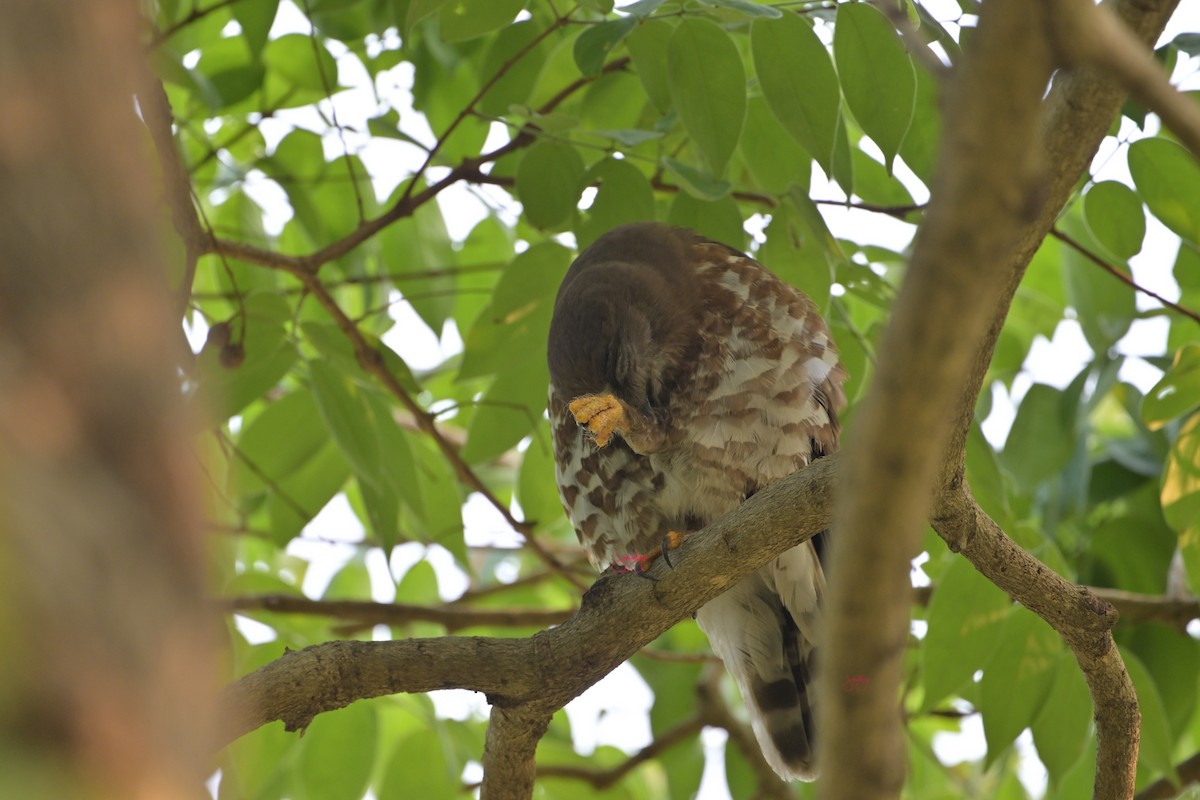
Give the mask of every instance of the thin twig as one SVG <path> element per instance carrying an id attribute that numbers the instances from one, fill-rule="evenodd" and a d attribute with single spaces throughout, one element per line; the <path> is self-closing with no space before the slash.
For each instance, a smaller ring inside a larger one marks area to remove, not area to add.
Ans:
<path id="1" fill-rule="evenodd" d="M 178 290 L 177 313 L 181 318 L 188 307 L 199 256 L 205 250 L 210 236 L 201 223 L 194 199 L 193 188 L 187 171 L 180 156 L 173 129 L 173 115 L 165 90 L 160 82 L 153 80 L 147 74 L 144 91 L 140 95 L 143 119 L 150 134 L 163 176 L 163 186 L 167 204 L 171 211 L 172 224 L 185 247 L 184 271 Z"/>
<path id="2" fill-rule="evenodd" d="M 195 8 L 189 15 L 167 28 L 153 35 L 148 45 L 148 50 L 153 50 L 184 28 L 217 11 L 235 4 L 243 0 L 220 0 L 212 5 L 204 8 Z"/>
<path id="3" fill-rule="evenodd" d="M 552 777 L 576 779 L 587 782 L 597 789 L 605 789 L 614 785 L 634 769 L 678 744 L 695 736 L 701 731 L 705 723 L 701 717 L 697 716 L 686 720 L 666 731 L 636 753 L 611 769 L 599 769 L 561 765 L 538 766 L 537 775 L 539 779 Z"/>
<path id="4" fill-rule="evenodd" d="M 418 428 L 432 439 L 462 483 L 485 498 L 501 515 L 510 526 L 524 537 L 531 550 L 545 563 L 582 591 L 587 585 L 542 546 L 533 533 L 533 527 L 529 522 L 517 520 L 510 510 L 486 485 L 462 458 L 457 447 L 444 436 L 436 423 L 433 415 L 422 408 L 412 397 L 388 367 L 380 351 L 368 343 L 356 324 L 350 319 L 316 275 L 306 270 L 294 270 L 291 274 L 300 279 L 353 344 L 360 366 L 367 372 L 375 376 L 412 416 Z"/>
<path id="5" fill-rule="evenodd" d="M 444 605 L 439 607 L 346 600 L 317 600 L 281 594 L 224 597 L 216 602 L 226 612 L 264 611 L 268 612 L 333 618 L 365 625 L 402 625 L 417 622 L 432 622 L 443 626 L 451 633 L 465 628 L 485 626 L 500 627 L 531 627 L 541 629 L 561 623 L 575 613 L 575 609 L 552 610 L 548 609 L 482 609 Z"/>
<path id="6" fill-rule="evenodd" d="M 1178 765 L 1176 769 L 1180 779 L 1180 786 L 1175 786 L 1170 777 L 1164 777 L 1146 787 L 1135 795 L 1133 800 L 1170 800 L 1177 797 L 1181 797 L 1183 790 L 1195 784 L 1200 782 L 1200 753 L 1197 753 Z"/>
<path id="7" fill-rule="evenodd" d="M 359 223 L 365 220 L 365 210 L 358 176 L 355 171 L 353 161 L 345 135 L 345 131 L 338 118 L 337 110 L 332 98 L 333 92 L 321 58 L 322 53 L 329 54 L 322 47 L 317 37 L 316 28 L 311 22 L 312 12 L 309 0 L 302 0 L 306 17 L 310 20 L 309 31 L 309 38 L 322 87 L 330 107 L 330 122 L 337 132 L 338 138 L 343 150 L 342 160 L 346 167 L 356 203 Z"/>
<path id="8" fill-rule="evenodd" d="M 1165 306 L 1200 324 L 1200 314 L 1169 300 L 1157 293 L 1142 286 L 1134 281 L 1132 277 L 1128 275 L 1110 263 L 1056 226 L 1050 230 L 1050 235 L 1070 246 L 1091 262 L 1135 290 L 1144 294 L 1156 300 Z"/>
<path id="9" fill-rule="evenodd" d="M 401 202 L 410 199 L 414 190 L 448 139 L 465 119 L 473 114 L 476 104 L 522 59 L 531 52 L 553 33 L 563 27 L 570 16 L 578 8 L 577 6 L 562 16 L 556 16 L 554 23 L 540 33 L 501 65 L 488 79 L 448 126 L 429 151 L 422 165 L 414 172 L 401 198 Z"/>

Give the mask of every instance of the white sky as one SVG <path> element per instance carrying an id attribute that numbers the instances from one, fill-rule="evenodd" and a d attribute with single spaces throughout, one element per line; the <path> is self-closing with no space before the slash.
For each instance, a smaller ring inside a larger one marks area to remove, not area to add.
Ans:
<path id="1" fill-rule="evenodd" d="M 362 158 L 381 201 L 423 161 L 424 152 L 408 143 L 365 136 L 366 120 L 381 111 L 374 93 L 399 113 L 405 133 L 429 144 L 436 139 L 422 116 L 411 108 L 412 67 L 405 62 L 379 77 L 373 93 L 369 75 L 355 57 L 343 58 L 345 48 L 331 40 L 328 47 L 338 58 L 338 84 L 350 87 L 320 105 L 327 115 L 332 108 L 346 131 L 342 137 L 327 133 L 325 121 L 312 108 L 281 111 L 259 125 L 269 150 L 296 126 L 323 134 L 327 160 L 341 155 L 345 146 Z M 653 695 L 634 669 L 626 664 L 566 706 L 578 750 L 586 754 L 599 743 L 615 745 L 631 753 L 651 741 L 647 715 Z M 995 389 L 993 411 L 984 427 L 986 436 L 999 447 L 1014 417 L 1014 405 L 1035 381 L 1063 388 L 1093 356 L 1076 322 L 1063 321 L 1050 341 L 1037 339 L 1010 393 Z M 287 551 L 312 562 L 302 589 L 308 596 L 319 597 L 330 579 L 358 551 L 351 543 L 363 541 L 365 530 L 340 494 L 311 523 Z M 443 599 L 454 599 L 467 588 L 467 579 L 444 549 L 407 543 L 396 548 L 389 564 L 378 549 L 367 555 L 374 599 L 385 603 L 393 600 L 395 582 L 423 557 L 435 567 Z M 383 339 L 415 369 L 430 368 L 461 349 L 462 341 L 451 322 L 439 337 L 426 327 L 405 303 L 391 306 L 396 325 Z M 506 193 L 493 187 L 468 187 L 458 183 L 438 197 L 451 237 L 460 242 L 489 211 L 511 223 L 519 211 Z M 1129 264 L 1139 284 L 1174 300 L 1180 294 L 1170 274 L 1179 240 L 1149 214 L 1145 249 Z M 902 249 L 910 239 L 912 228 L 888 217 L 823 205 L 822 212 L 835 236 Z M 516 547 L 521 540 L 486 502 L 476 496 L 469 499 L 464 512 L 467 544 Z M 246 192 L 264 208 L 266 230 L 276 234 L 292 215 L 283 190 L 257 170 L 246 179 Z M 964 719 L 962 734 L 938 734 L 933 745 L 940 758 L 949 762 L 981 758 L 986 749 L 978 715 Z M 706 730 L 702 738 L 708 757 L 699 800 L 728 799 L 723 773 L 724 730 Z M 1137 320 L 1118 348 L 1128 355 L 1163 353 L 1166 344 L 1167 320 Z M 483 697 L 464 691 L 431 692 L 439 714 L 460 719 L 488 713 Z M 1130 182 L 1123 152 L 1109 139 L 1092 165 L 1097 178 Z M 1046 774 L 1034 753 L 1027 730 L 1017 744 L 1024 756 L 1021 780 L 1038 796 L 1045 791 Z M 1162 41 L 1168 41 L 1181 32 L 1200 31 L 1200 0 L 1183 0 Z M 306 19 L 289 0 L 284 0 L 270 36 L 309 31 Z M 1162 373 L 1141 360 L 1128 359 L 1120 375 L 1146 391 Z M 1197 59 L 1181 58 L 1173 79 L 1185 88 L 1200 88 Z M 935 17 L 953 19 L 960 13 L 955 0 L 922 0 Z M 814 168 L 813 198 L 842 199 L 843 195 Z M 266 627 L 239 617 L 243 632 L 255 642 L 274 638 Z M 485 152 L 507 140 L 505 127 L 494 123 Z M 928 199 L 923 187 L 909 176 L 906 182 L 918 203 Z M 1125 119 L 1120 138 L 1131 139 L 1144 135 Z M 188 332 L 196 350 L 204 342 L 204 326 Z M 1158 304 L 1138 293 L 1138 309 L 1156 308 Z M 465 777 L 478 781 L 481 772 L 472 764 Z M 429 170 L 430 181 L 438 179 L 445 168 Z M 746 226 L 753 233 L 761 230 L 761 219 Z"/>

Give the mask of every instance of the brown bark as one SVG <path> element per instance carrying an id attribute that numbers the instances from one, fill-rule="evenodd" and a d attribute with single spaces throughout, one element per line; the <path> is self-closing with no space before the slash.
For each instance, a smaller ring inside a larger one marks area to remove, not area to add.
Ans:
<path id="1" fill-rule="evenodd" d="M 198 797 L 206 773 L 215 672 L 209 616 L 201 604 L 199 511 L 177 370 L 183 341 L 156 240 L 160 220 L 133 98 L 140 61 L 135 4 L 108 0 L 7 0 L 0 8 L 0 250 L 0 640 L 0 753 L 19 796 L 100 797 Z"/>

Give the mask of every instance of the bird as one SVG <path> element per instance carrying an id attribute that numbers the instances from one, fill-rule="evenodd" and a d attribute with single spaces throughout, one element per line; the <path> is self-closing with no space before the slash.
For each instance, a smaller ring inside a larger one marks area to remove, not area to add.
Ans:
<path id="1" fill-rule="evenodd" d="M 560 500 L 591 561 L 598 566 L 642 562 L 734 509 L 755 491 L 837 450 L 846 376 L 829 330 L 813 301 L 743 252 L 685 229 L 653 221 L 615 227 L 585 248 L 567 270 L 555 300 L 547 347 L 550 384 L 548 407 Z M 816 779 L 811 688 L 815 677 L 818 627 L 824 587 L 824 533 L 787 551 L 699 609 L 694 617 L 740 689 L 753 729 L 767 762 L 784 780 Z"/>

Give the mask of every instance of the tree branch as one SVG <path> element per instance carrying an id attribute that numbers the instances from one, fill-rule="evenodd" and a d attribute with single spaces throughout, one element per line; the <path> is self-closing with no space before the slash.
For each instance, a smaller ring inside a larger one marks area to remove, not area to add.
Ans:
<path id="1" fill-rule="evenodd" d="M 478 626 L 527 627 L 543 628 L 561 623 L 574 613 L 573 609 L 554 610 L 532 609 L 481 609 L 445 605 L 438 607 L 345 600 L 317 600 L 287 595 L 273 594 L 224 598 L 217 602 L 227 612 L 265 611 L 279 613 L 330 617 L 362 625 L 401 625 L 416 622 L 431 622 L 442 625 L 451 633 L 466 628 Z"/>
<path id="2" fill-rule="evenodd" d="M 1196 157 L 1200 159 L 1200 109 L 1193 100 L 1183 95 L 1173 87 L 1145 41 L 1140 41 L 1107 7 L 1097 6 L 1090 0 L 1058 0 L 1053 6 L 1052 18 L 1055 43 L 1063 57 L 1073 66 L 1093 67 L 1107 73 L 1122 84 L 1136 100 L 1159 116 L 1167 128 L 1173 132 Z"/>
<path id="3" fill-rule="evenodd" d="M 250 263 L 291 272 L 302 271 L 316 272 L 324 264 L 342 257 L 394 222 L 412 215 L 420 207 L 454 184 L 463 181 L 470 181 L 483 174 L 481 168 L 511 153 L 529 146 L 536 140 L 537 128 L 530 124 L 505 144 L 488 153 L 464 159 L 443 178 L 415 194 L 402 196 L 390 209 L 378 217 L 364 222 L 343 238 L 307 255 L 292 256 L 239 242 L 217 238 L 212 241 L 211 250 Z M 537 109 L 537 115 L 548 114 L 575 93 L 599 77 L 625 68 L 630 59 L 623 57 L 606 64 L 595 78 L 578 78 Z"/>
<path id="4" fill-rule="evenodd" d="M 597 789 L 605 789 L 614 785 L 634 769 L 676 745 L 698 734 L 706 724 L 706 720 L 698 715 L 682 722 L 657 737 L 649 744 L 613 768 L 603 770 L 561 765 L 550 765 L 537 768 L 537 778 L 555 777 L 576 779 L 587 782 Z"/>
<path id="5" fill-rule="evenodd" d="M 868 799 L 897 797 L 903 784 L 905 756 L 902 723 L 895 701 L 902 680 L 904 651 L 909 629 L 909 560 L 917 552 L 939 461 L 951 430 L 956 395 L 984 336 L 989 313 L 1001 294 L 1004 260 L 1016 242 L 1021 225 L 1041 209 L 1041 100 L 1051 72 L 1050 53 L 1038 0 L 984 4 L 974 45 L 950 84 L 941 156 L 930 203 L 878 357 L 874 383 L 856 413 L 855 428 L 847 445 L 845 470 L 831 546 L 822 669 L 818 679 L 823 762 L 819 797 Z M 847 675 L 872 675 L 872 692 L 839 692 L 838 686 Z M 887 536 L 879 536 L 880 520 L 887 520 Z"/>
<path id="6" fill-rule="evenodd" d="M 549 724 L 552 712 L 526 706 L 514 708 L 493 705 L 486 735 L 482 763 L 484 774 L 480 796 L 480 800 L 525 800 L 531 796 L 536 775 L 536 747 Z"/>
<path id="7" fill-rule="evenodd" d="M 957 420 L 941 469 L 940 481 L 943 497 L 955 498 L 963 481 L 965 444 L 974 419 L 976 404 L 999 334 L 1024 271 L 1074 190 L 1079 176 L 1087 167 L 1125 99 L 1119 83 L 1091 67 L 1058 72 L 1046 101 L 1046 135 L 1044 145 L 1046 162 L 1052 166 L 1044 185 L 1045 201 L 1039 214 L 1026 222 L 1017 245 L 1009 251 L 1002 266 L 1004 290 L 994 306 L 988 312 L 990 327 L 966 379 L 956 414 Z M 1121 735 L 1132 724 L 1136 728 L 1137 708 L 1122 707 L 1116 698 L 1132 696 L 1133 690 L 1109 634 L 1096 634 L 1091 655 L 1084 651 L 1081 663 L 1096 709 L 1098 752 L 1094 798 L 1126 798 L 1132 794 L 1138 741 Z M 1152 44 L 1160 35 L 1178 0 L 1114 0 L 1106 4 L 1144 44 Z M 999 585 L 1010 564 L 986 559 L 984 548 L 961 549 L 981 573 Z M 1022 552 L 1005 537 L 995 536 L 991 543 L 1011 552 Z M 1024 586 L 1016 586 L 1010 593 L 1014 599 L 1028 605 Z M 1073 606 L 1087 617 L 1087 597 L 1075 596 Z M 943 520 L 939 533 L 952 529 L 949 521 Z"/>
<path id="8" fill-rule="evenodd" d="M 1200 752 L 1175 767 L 1181 782 L 1177 788 L 1166 776 L 1151 784 L 1135 795 L 1133 800 L 1170 800 L 1179 796 L 1183 789 L 1200 782 Z"/>
<path id="9" fill-rule="evenodd" d="M 1118 614 L 1120 624 L 1163 623 L 1183 630 L 1193 619 L 1200 619 L 1200 599 L 1180 599 L 1167 596 L 1137 593 L 1104 587 L 1082 586 L 1085 590 L 1097 599 L 1112 606 Z M 932 595 L 937 589 L 936 585 L 914 588 L 914 603 L 927 606 Z"/>
<path id="10" fill-rule="evenodd" d="M 1165 306 L 1200 324 L 1200 314 L 1169 300 L 1158 294 L 1137 284 L 1131 277 L 1086 247 L 1075 239 L 1055 226 L 1050 231 L 1050 235 L 1063 242 L 1077 251 L 1089 261 L 1132 288 L 1156 300 Z"/>
<path id="11" fill-rule="evenodd" d="M 354 700 L 400 692 L 419 692 L 445 688 L 463 688 L 486 693 L 492 705 L 510 708 L 524 704 L 544 713 L 553 713 L 684 617 L 689 615 L 744 575 L 829 526 L 836 456 L 831 456 L 754 494 L 747 502 L 681 545 L 674 570 L 661 561 L 651 568 L 648 579 L 625 573 L 604 573 L 584 594 L 580 610 L 559 626 L 526 638 L 448 637 L 384 642 L 330 642 L 290 653 L 229 685 L 223 694 L 228 715 L 227 735 L 232 739 L 273 720 L 283 720 L 288 730 L 303 729 L 317 714 L 345 706 Z"/>
<path id="12" fill-rule="evenodd" d="M 177 316 L 182 318 L 187 308 L 199 256 L 207 249 L 211 236 L 202 224 L 194 202 L 191 180 L 180 156 L 173 129 L 173 116 L 166 93 L 161 83 L 146 75 L 143 80 L 144 88 L 138 95 L 143 118 L 152 140 L 161 171 L 166 200 L 171 212 L 172 224 L 185 248 L 184 271 L 178 291 Z"/>

